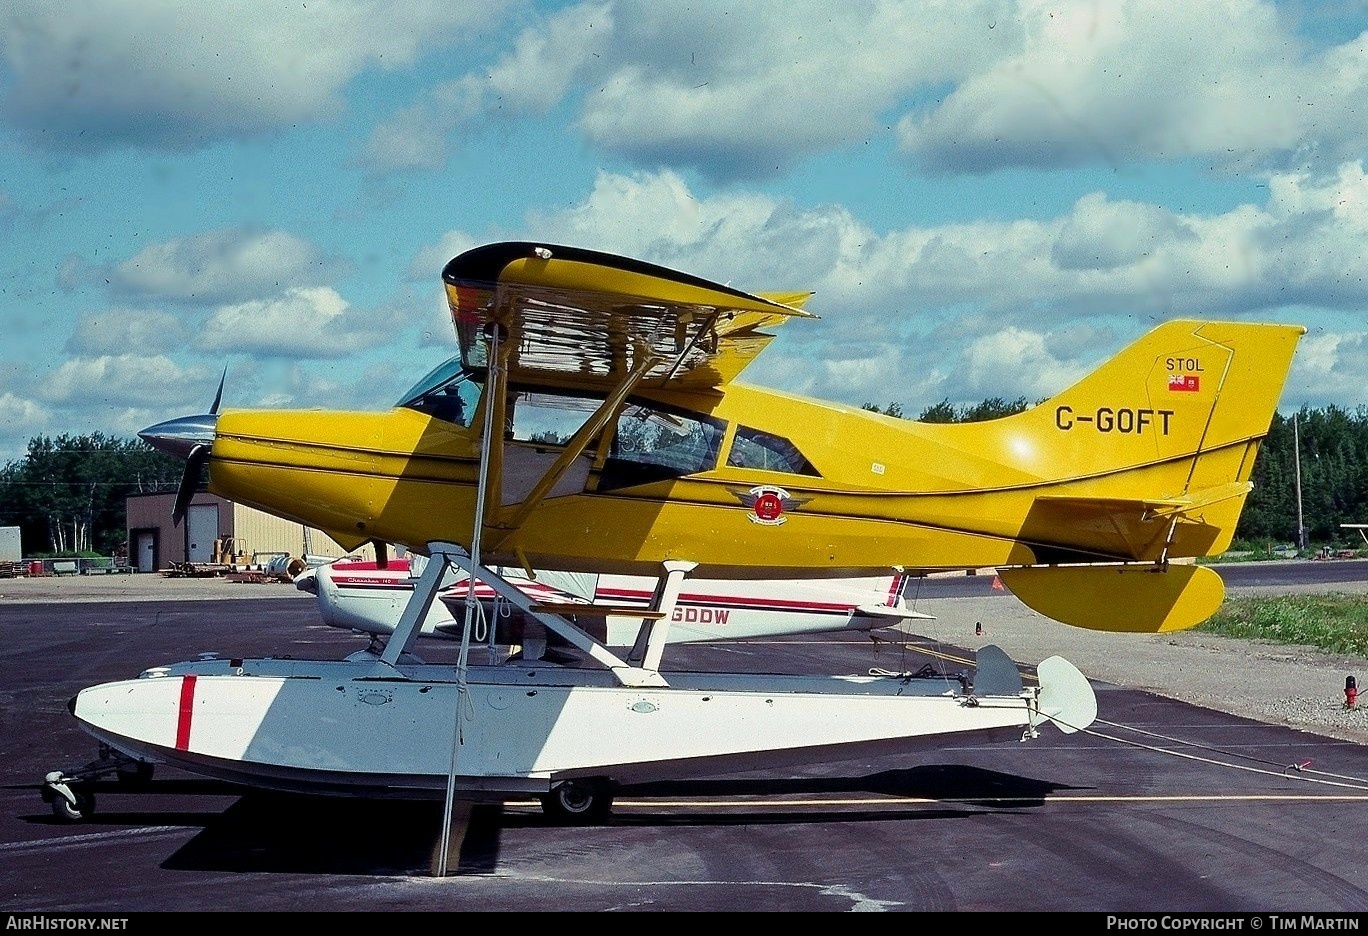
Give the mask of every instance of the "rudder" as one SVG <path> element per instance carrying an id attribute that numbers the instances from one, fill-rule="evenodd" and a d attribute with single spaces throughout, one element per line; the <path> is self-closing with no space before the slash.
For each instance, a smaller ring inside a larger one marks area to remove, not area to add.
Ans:
<path id="1" fill-rule="evenodd" d="M 1177 458 L 1262 438 L 1268 432 L 1303 326 L 1274 324 L 1177 320 L 1158 326 L 1071 387 L 1041 405 L 1066 443 L 1074 442 L 1073 464 L 1098 471 Z M 1215 476 L 1193 480 L 1199 487 L 1217 483 Z M 1238 480 L 1226 473 L 1225 481 Z"/>

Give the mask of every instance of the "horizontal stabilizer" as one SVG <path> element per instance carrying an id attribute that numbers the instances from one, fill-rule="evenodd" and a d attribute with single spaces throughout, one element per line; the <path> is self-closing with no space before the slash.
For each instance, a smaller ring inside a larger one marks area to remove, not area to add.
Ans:
<path id="1" fill-rule="evenodd" d="M 1031 609 L 1062 623 L 1091 630 L 1132 633 L 1162 633 L 1187 629 L 1207 619 L 1218 610 L 1224 598 L 1224 585 L 1218 574 L 1206 566 L 1172 564 L 1166 567 L 1143 565 L 1055 566 L 1032 566 L 1001 569 L 998 574 L 1003 584 Z"/>
<path id="2" fill-rule="evenodd" d="M 1168 498 L 1133 498 L 1042 495 L 1036 500 L 1060 511 L 1073 510 L 1079 518 L 1091 514 L 1136 515 L 1147 519 L 1177 515 L 1191 518 L 1204 508 L 1233 498 L 1246 496 L 1252 488 L 1252 482 L 1239 481 L 1209 487 L 1188 496 Z"/>
<path id="3" fill-rule="evenodd" d="M 860 605 L 856 609 L 860 615 L 875 617 L 884 617 L 902 620 L 935 620 L 934 615 L 922 613 L 907 608 L 878 604 L 880 605 Z"/>

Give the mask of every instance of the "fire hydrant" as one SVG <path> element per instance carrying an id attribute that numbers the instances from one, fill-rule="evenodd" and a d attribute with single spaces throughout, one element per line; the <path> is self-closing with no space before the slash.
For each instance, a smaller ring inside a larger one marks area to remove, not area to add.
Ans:
<path id="1" fill-rule="evenodd" d="M 1351 675 L 1346 678 L 1345 689 L 1346 707 L 1351 708 L 1355 707 L 1358 693 L 1355 676 Z"/>

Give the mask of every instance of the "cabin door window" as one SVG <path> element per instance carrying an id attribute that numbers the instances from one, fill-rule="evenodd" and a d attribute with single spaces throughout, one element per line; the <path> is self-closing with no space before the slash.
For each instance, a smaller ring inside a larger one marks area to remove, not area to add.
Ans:
<path id="1" fill-rule="evenodd" d="M 716 467 L 726 424 L 710 417 L 638 404 L 628 404 L 619 416 L 598 487 L 600 491 L 669 479 L 712 470 Z"/>

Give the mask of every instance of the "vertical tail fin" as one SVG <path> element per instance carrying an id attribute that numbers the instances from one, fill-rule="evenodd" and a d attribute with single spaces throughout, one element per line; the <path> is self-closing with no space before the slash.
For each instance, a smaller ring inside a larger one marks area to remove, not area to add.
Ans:
<path id="1" fill-rule="evenodd" d="M 1002 581 L 1026 604 L 1050 617 L 1075 626 L 1108 631 L 1157 632 L 1183 629 L 1206 619 L 1219 607 L 1225 591 L 1218 575 L 1206 567 L 1168 566 L 1170 560 L 1219 554 L 1229 546 L 1249 491 L 1255 456 L 1270 427 L 1303 327 L 1272 324 L 1176 321 L 1159 326 L 1074 386 L 1020 417 L 1033 433 L 1049 435 L 1054 482 L 1035 497 L 1022 525 L 1021 539 L 1043 545 L 1035 550 L 1039 562 L 1068 562 L 1069 553 L 1149 562 L 1151 566 L 1078 566 L 1038 565 L 1000 570 Z"/>
<path id="2" fill-rule="evenodd" d="M 1178 320 L 1157 327 L 1074 386 L 1049 401 L 1044 407 L 1065 440 L 1075 442 L 1073 455 L 1082 466 L 1106 467 L 1108 462 L 1174 459 L 1262 438 L 1268 431 L 1304 326 Z"/>
<path id="3" fill-rule="evenodd" d="M 1082 551 L 1136 560 L 1215 555 L 1228 547 L 1245 500 L 1259 444 L 1268 433 L 1303 326 L 1223 322 L 1172 321 L 1156 328 L 1072 387 L 1015 419 L 1048 440 L 1037 468 L 1043 476 L 1059 479 L 1038 496 L 1022 530 L 1024 539 L 1052 542 L 1051 529 L 1093 530 L 1093 540 L 1074 544 Z"/>

